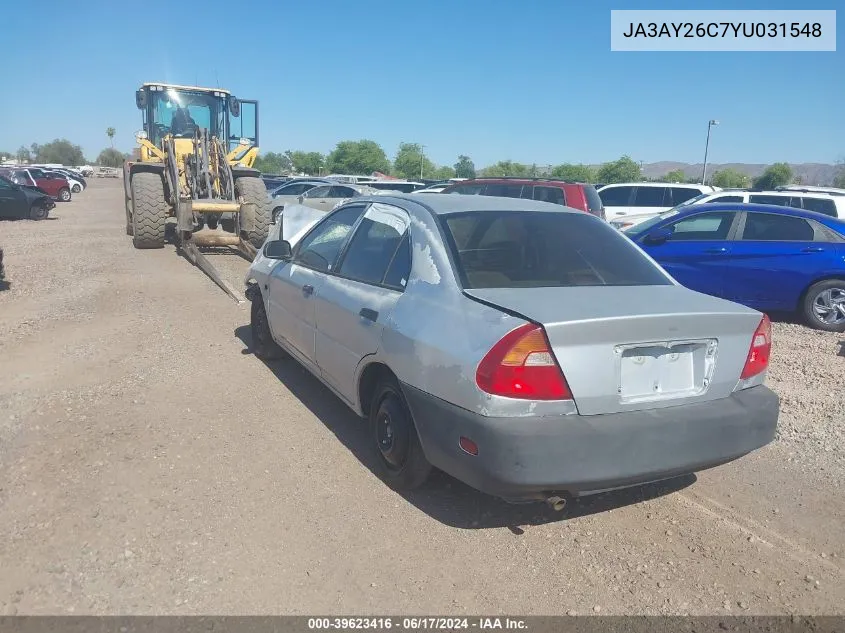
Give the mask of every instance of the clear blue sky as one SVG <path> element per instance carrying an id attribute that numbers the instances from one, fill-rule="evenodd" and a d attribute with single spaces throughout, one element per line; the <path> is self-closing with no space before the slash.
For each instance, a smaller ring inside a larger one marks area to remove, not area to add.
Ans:
<path id="1" fill-rule="evenodd" d="M 117 128 L 116 147 L 129 152 L 141 123 L 133 92 L 145 80 L 218 86 L 261 103 L 261 147 L 265 152 L 298 149 L 328 152 L 339 140 L 370 138 L 381 144 L 392 159 L 399 141 L 424 143 L 428 155 L 438 164 L 452 164 L 460 152 L 470 155 L 479 167 L 503 159 L 542 164 L 607 161 L 626 153 L 636 160 L 700 162 L 709 118 L 722 121 L 713 134 L 710 157 L 713 162 L 832 162 L 845 158 L 845 26 L 840 24 L 836 53 L 630 53 L 610 52 L 610 8 L 667 9 L 836 9 L 842 0 L 819 0 L 813 3 L 760 0 L 709 2 L 657 0 L 636 3 L 563 0 L 324 0 L 320 2 L 257 0 L 250 2 L 177 0 L 134 2 L 93 0 L 71 3 L 43 0 L 36 9 L 23 1 L 4 6 L 4 94 L 0 102 L 0 151 L 64 136 L 81 145 L 90 159 L 108 144 L 105 127 Z M 214 48 L 183 36 L 220 24 Z"/>

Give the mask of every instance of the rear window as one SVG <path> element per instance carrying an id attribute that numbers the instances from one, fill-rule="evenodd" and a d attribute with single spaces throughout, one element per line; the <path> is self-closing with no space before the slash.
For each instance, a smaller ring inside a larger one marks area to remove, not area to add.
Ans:
<path id="1" fill-rule="evenodd" d="M 584 186 L 584 191 L 586 196 L 589 212 L 595 215 L 599 215 L 603 206 L 601 199 L 594 186 Z"/>
<path id="2" fill-rule="evenodd" d="M 488 185 L 483 195 L 505 197 L 519 198 L 523 187 L 519 184 L 499 184 L 493 183 Z"/>
<path id="3" fill-rule="evenodd" d="M 803 197 L 802 200 L 804 209 L 834 217 L 838 217 L 836 205 L 834 201 L 830 199 Z"/>
<path id="4" fill-rule="evenodd" d="M 490 288 L 670 285 L 671 281 L 624 236 L 604 222 L 588 214 L 527 212 L 523 211 L 486 212 L 482 211 L 443 216 L 448 241 L 458 267 L 458 272 L 465 288 Z"/>

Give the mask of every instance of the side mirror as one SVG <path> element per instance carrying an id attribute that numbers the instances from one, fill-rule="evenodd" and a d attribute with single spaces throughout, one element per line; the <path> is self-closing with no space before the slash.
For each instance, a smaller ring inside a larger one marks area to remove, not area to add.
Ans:
<path id="1" fill-rule="evenodd" d="M 283 260 L 287 260 L 291 259 L 292 253 L 290 242 L 283 240 L 268 241 L 264 247 L 264 256 L 270 259 Z"/>
<path id="2" fill-rule="evenodd" d="M 673 229 L 668 227 L 664 227 L 653 230 L 644 237 L 643 242 L 650 245 L 659 245 L 665 243 L 673 234 Z"/>
<path id="3" fill-rule="evenodd" d="M 138 90 L 136 93 L 136 104 L 137 108 L 142 110 L 146 108 L 147 102 L 147 95 L 146 91 L 142 90 Z"/>
<path id="4" fill-rule="evenodd" d="M 298 201 L 301 205 L 303 203 L 304 199 L 304 195 L 300 195 L 299 197 L 298 195 Z"/>
<path id="5" fill-rule="evenodd" d="M 235 96 L 231 96 L 229 100 L 229 109 L 232 116 L 236 118 L 240 116 L 240 102 Z"/>

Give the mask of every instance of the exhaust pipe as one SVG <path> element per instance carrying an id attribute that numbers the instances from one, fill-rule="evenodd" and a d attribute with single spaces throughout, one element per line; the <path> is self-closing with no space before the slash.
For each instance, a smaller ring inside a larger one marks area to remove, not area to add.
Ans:
<path id="1" fill-rule="evenodd" d="M 557 511 L 561 511 L 565 508 L 566 504 L 566 500 L 563 498 L 557 496 L 547 497 L 546 502 L 553 510 Z"/>

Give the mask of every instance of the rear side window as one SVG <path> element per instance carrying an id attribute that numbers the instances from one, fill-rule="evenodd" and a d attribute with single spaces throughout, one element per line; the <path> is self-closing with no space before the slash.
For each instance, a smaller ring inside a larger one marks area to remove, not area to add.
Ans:
<path id="1" fill-rule="evenodd" d="M 484 195 L 493 196 L 519 198 L 522 190 L 522 185 L 508 184 L 498 184 L 492 183 L 487 185 Z"/>
<path id="2" fill-rule="evenodd" d="M 633 206 L 638 207 L 664 207 L 673 205 L 665 203 L 665 195 L 667 191 L 665 187 L 637 187 L 634 199 Z"/>
<path id="3" fill-rule="evenodd" d="M 815 231 L 811 223 L 804 219 L 785 215 L 749 212 L 746 218 L 742 239 L 754 241 L 814 241 Z"/>
<path id="4" fill-rule="evenodd" d="M 671 204 L 676 205 L 680 204 L 700 195 L 701 195 L 699 191 L 693 188 L 673 187 L 670 188 L 671 198 Z"/>
<path id="5" fill-rule="evenodd" d="M 475 288 L 670 285 L 671 281 L 626 237 L 606 223 L 588 214 L 515 211 L 496 212 L 488 211 L 443 216 L 448 241 L 465 288 Z"/>
<path id="6" fill-rule="evenodd" d="M 834 217 L 838 217 L 836 205 L 834 201 L 830 199 L 804 197 L 802 200 L 804 209 Z"/>
<path id="7" fill-rule="evenodd" d="M 707 203 L 743 203 L 743 197 L 738 195 L 726 195 L 724 196 L 719 196 L 707 201 Z"/>
<path id="8" fill-rule="evenodd" d="M 449 191 L 448 193 L 453 193 L 467 195 L 478 195 L 483 194 L 487 184 L 473 184 L 471 185 L 460 185 Z"/>
<path id="9" fill-rule="evenodd" d="M 633 189 L 633 187 L 627 186 L 608 186 L 601 189 L 598 193 L 605 207 L 618 206 L 629 206 Z"/>
<path id="10" fill-rule="evenodd" d="M 594 186 L 584 186 L 584 191 L 586 198 L 589 212 L 595 215 L 600 215 L 603 203 Z"/>
<path id="11" fill-rule="evenodd" d="M 387 205 L 374 204 L 366 212 L 354 234 L 339 267 L 340 274 L 351 279 L 372 284 L 381 284 L 408 229 L 409 221 L 407 214 L 400 209 Z M 397 285 L 405 286 L 399 281 L 407 279 L 407 271 L 401 270 L 393 274 L 398 275 Z"/>
<path id="12" fill-rule="evenodd" d="M 729 233 L 735 217 L 735 213 L 728 211 L 724 212 L 709 212 L 689 216 L 671 225 L 672 233 L 669 239 L 673 241 L 719 241 L 727 239 Z"/>
<path id="13" fill-rule="evenodd" d="M 557 187 L 541 186 L 536 186 L 535 184 L 533 191 L 533 199 L 539 201 L 562 205 L 565 205 L 565 198 L 563 190 Z"/>
<path id="14" fill-rule="evenodd" d="M 750 203 L 775 205 L 780 206 L 794 206 L 791 202 L 790 196 L 781 196 L 761 194 L 762 195 L 752 195 L 748 198 Z M 797 208 L 800 208 L 800 199 L 796 198 L 798 206 Z"/>
<path id="15" fill-rule="evenodd" d="M 294 262 L 313 269 L 324 272 L 331 270 L 349 233 L 365 208 L 357 205 L 343 208 L 329 215 L 313 228 L 311 232 L 304 238 L 298 247 Z"/>

